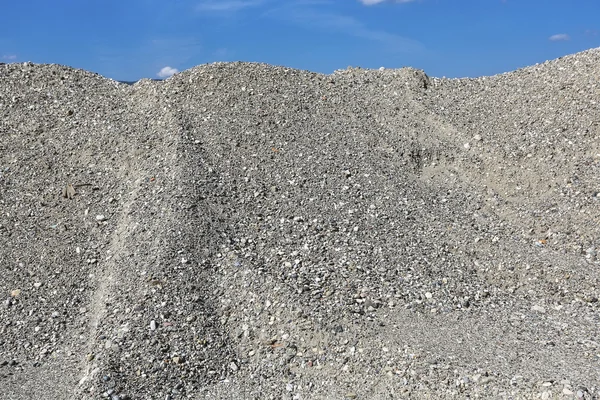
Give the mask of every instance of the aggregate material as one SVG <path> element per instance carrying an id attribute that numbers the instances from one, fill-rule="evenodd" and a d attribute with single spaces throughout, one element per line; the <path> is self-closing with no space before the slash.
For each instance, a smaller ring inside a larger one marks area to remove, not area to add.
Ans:
<path id="1" fill-rule="evenodd" d="M 471 79 L 438 79 L 412 68 L 371 70 L 351 68 L 326 75 L 261 64 L 225 63 L 197 66 L 161 82 L 142 80 L 130 86 L 84 71 L 58 65 L 0 64 L 0 399 L 313 399 L 472 398 L 597 399 L 600 392 L 600 49 L 594 49 L 501 75 Z"/>

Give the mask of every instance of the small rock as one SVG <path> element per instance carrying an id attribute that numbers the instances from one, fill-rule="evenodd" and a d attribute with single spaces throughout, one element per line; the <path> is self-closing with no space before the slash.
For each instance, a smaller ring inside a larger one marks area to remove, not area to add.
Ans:
<path id="1" fill-rule="evenodd" d="M 295 356 L 296 356 L 297 352 L 294 348 L 287 348 L 286 351 L 284 358 L 285 363 L 288 363 L 292 361 Z"/>
<path id="2" fill-rule="evenodd" d="M 106 219 L 107 218 L 103 215 L 96 215 L 96 221 L 101 222 L 105 221 Z"/>
<path id="3" fill-rule="evenodd" d="M 532 311 L 535 311 L 541 313 L 545 313 L 546 311 L 544 307 L 537 305 L 535 305 L 531 307 Z"/>
<path id="4" fill-rule="evenodd" d="M 157 326 L 156 321 L 152 320 L 150 323 L 150 328 L 152 331 L 156 330 Z"/>
<path id="5" fill-rule="evenodd" d="M 564 389 L 563 387 L 562 393 L 568 396 L 574 395 L 573 394 L 574 392 L 569 389 L 565 387 Z"/>
<path id="6" fill-rule="evenodd" d="M 491 376 L 487 376 L 480 379 L 480 384 L 485 385 L 483 384 L 487 384 L 493 381 L 494 379 L 495 378 Z"/>
<path id="7" fill-rule="evenodd" d="M 353 399 L 357 398 L 357 394 L 353 392 L 349 392 L 344 396 L 348 399 Z"/>
<path id="8" fill-rule="evenodd" d="M 548 400 L 550 397 L 550 392 L 546 391 L 544 391 L 541 395 L 541 399 L 544 400 Z"/>
<path id="9" fill-rule="evenodd" d="M 63 189 L 62 194 L 64 198 L 73 199 L 73 198 L 76 194 L 76 192 L 75 188 L 72 184 L 68 183 Z"/>
<path id="10" fill-rule="evenodd" d="M 432 293 L 428 292 L 427 293 L 426 291 L 425 296 L 427 299 L 431 299 L 433 297 Z"/>
<path id="11" fill-rule="evenodd" d="M 20 293 L 21 295 L 21 290 L 19 289 L 15 289 L 10 292 L 10 295 L 13 297 L 19 297 Z"/>
<path id="12" fill-rule="evenodd" d="M 35 282 L 34 285 L 35 288 L 40 288 L 42 286 L 42 282 Z"/>
<path id="13" fill-rule="evenodd" d="M 229 366 L 230 368 L 233 372 L 237 372 L 238 371 L 238 367 L 236 363 L 235 362 L 231 362 Z"/>
<path id="14" fill-rule="evenodd" d="M 182 356 L 176 356 L 172 358 L 172 362 L 177 365 L 185 363 L 184 362 L 184 357 Z"/>

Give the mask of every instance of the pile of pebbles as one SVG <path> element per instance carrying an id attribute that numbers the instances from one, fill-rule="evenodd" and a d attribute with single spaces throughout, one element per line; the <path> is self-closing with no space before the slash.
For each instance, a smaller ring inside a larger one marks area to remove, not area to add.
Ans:
<path id="1" fill-rule="evenodd" d="M 594 49 L 502 75 L 472 79 L 438 79 L 414 69 L 382 70 L 346 69 L 327 75 L 261 64 L 219 63 L 194 67 L 162 82 L 143 80 L 129 86 L 92 73 L 56 65 L 10 64 L 0 66 L 0 388 L 10 399 L 164 399 L 203 398 L 293 399 L 450 398 L 597 398 L 600 394 L 599 302 L 600 290 L 600 49 Z"/>

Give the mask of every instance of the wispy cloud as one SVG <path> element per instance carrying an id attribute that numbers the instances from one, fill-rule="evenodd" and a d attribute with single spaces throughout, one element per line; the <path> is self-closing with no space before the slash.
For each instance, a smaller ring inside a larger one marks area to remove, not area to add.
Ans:
<path id="1" fill-rule="evenodd" d="M 196 11 L 213 12 L 235 12 L 247 8 L 259 6 L 266 2 L 263 0 L 226 0 L 222 1 L 214 0 L 209 0 L 199 3 L 196 7 Z"/>
<path id="2" fill-rule="evenodd" d="M 194 37 L 172 37 L 168 38 L 161 38 L 153 39 L 143 44 L 143 50 L 149 53 L 174 54 L 192 54 L 200 52 L 203 46 L 202 40 Z"/>
<path id="3" fill-rule="evenodd" d="M 212 55 L 217 59 L 222 60 L 227 60 L 233 57 L 234 53 L 233 51 L 227 48 L 219 48 L 215 51 L 214 51 Z"/>
<path id="4" fill-rule="evenodd" d="M 393 51 L 408 52 L 420 51 L 424 50 L 424 46 L 418 41 L 395 34 L 369 27 L 355 17 L 320 11 L 311 8 L 291 7 L 282 7 L 269 11 L 269 15 L 286 20 L 309 29 L 316 29 L 349 35 L 358 38 L 370 40 L 383 44 Z"/>
<path id="5" fill-rule="evenodd" d="M 556 34 L 549 37 L 550 42 L 551 41 L 566 41 L 570 40 L 570 36 L 567 34 Z"/>
<path id="6" fill-rule="evenodd" d="M 361 3 L 367 6 L 370 6 L 386 2 L 403 3 L 407 3 L 415 1 L 415 0 L 368 0 L 359 0 Z"/>
<path id="7" fill-rule="evenodd" d="M 8 55 L 3 55 L 2 58 L 3 60 L 12 61 L 17 59 L 17 56 L 13 54 L 6 54 Z"/>
<path id="8" fill-rule="evenodd" d="M 171 66 L 164 66 L 157 74 L 157 76 L 161 78 L 166 78 L 170 77 L 175 74 L 179 72 L 178 69 L 170 67 Z"/>

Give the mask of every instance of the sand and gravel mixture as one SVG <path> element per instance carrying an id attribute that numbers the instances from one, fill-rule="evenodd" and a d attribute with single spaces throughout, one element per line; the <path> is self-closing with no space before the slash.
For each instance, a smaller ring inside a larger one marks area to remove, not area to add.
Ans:
<path id="1" fill-rule="evenodd" d="M 591 50 L 498 76 L 469 79 L 437 79 L 415 69 L 381 70 L 346 69 L 327 75 L 260 64 L 220 63 L 195 67 L 162 82 L 143 80 L 130 87 L 89 72 L 56 65 L 0 64 L 0 399 L 318 399 L 473 398 L 596 399 L 600 392 L 600 48 Z"/>

